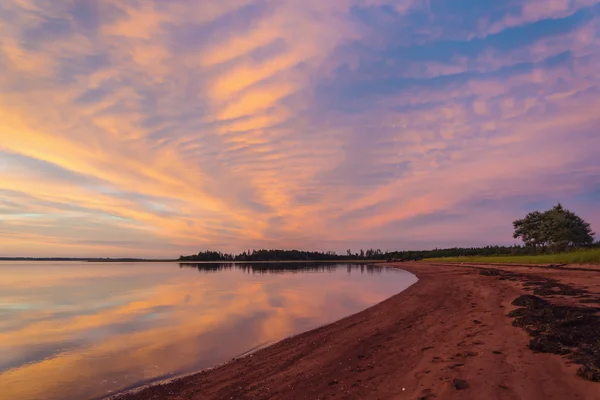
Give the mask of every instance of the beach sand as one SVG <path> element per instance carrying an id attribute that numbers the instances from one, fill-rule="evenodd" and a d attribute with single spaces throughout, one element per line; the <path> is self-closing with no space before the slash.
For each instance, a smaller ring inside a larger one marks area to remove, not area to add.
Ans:
<path id="1" fill-rule="evenodd" d="M 538 277 L 554 279 L 573 288 L 587 290 L 587 304 L 580 304 L 581 296 L 563 296 L 559 292 L 544 297 L 557 304 L 573 304 L 597 307 L 593 302 L 600 299 L 600 272 L 581 268 L 574 270 L 519 266 L 498 266 L 414 263 L 389 264 L 417 274 L 419 281 L 408 289 L 364 311 L 328 325 L 282 341 L 246 357 L 235 360 L 222 366 L 168 383 L 121 396 L 118 400 L 263 399 L 497 399 L 600 399 L 600 384 L 578 377 L 577 372 L 580 367 L 566 356 L 533 352 L 528 346 L 531 338 L 524 329 L 512 325 L 514 319 L 506 315 L 516 307 L 510 304 L 519 296 L 532 293 L 534 286 L 523 288 L 526 280 L 539 281 Z"/>

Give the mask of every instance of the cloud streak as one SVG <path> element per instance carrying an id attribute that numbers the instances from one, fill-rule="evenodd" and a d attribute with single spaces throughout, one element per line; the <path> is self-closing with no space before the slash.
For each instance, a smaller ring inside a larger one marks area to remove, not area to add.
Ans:
<path id="1" fill-rule="evenodd" d="M 65 1 L 53 6 L 45 0 L 11 0 L 0 5 L 0 234 L 3 238 L 2 255 L 55 255 L 172 256 L 209 247 L 235 252 L 250 247 L 344 248 L 362 243 L 388 249 L 488 242 L 511 243 L 510 222 L 536 204 L 563 201 L 595 225 L 600 225 L 600 215 L 595 209 L 600 165 L 592 150 L 599 147 L 600 1 L 560 1 L 508 0 L 469 7 L 449 1 L 342 0 L 333 3 L 313 0 L 192 2 Z"/>

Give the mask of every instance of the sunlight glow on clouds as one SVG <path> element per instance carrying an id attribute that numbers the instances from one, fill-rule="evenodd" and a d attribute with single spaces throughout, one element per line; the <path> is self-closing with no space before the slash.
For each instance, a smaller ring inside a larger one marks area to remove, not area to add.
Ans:
<path id="1" fill-rule="evenodd" d="M 600 0 L 507 0 L 488 2 L 437 0 L 275 0 L 212 1 L 10 0 L 0 3 L 0 255 L 47 255 L 174 256 L 207 248 L 238 251 L 253 247 L 284 247 L 336 249 L 374 246 L 391 249 L 512 242 L 510 221 L 529 210 L 561 201 L 600 229 L 598 208 L 600 127 Z"/>

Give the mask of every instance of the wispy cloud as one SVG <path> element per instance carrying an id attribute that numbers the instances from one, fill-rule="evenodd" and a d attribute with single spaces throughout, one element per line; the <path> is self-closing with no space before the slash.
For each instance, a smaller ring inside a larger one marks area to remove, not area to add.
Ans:
<path id="1" fill-rule="evenodd" d="M 192 2 L 183 1 L 157 2 L 11 0 L 0 5 L 0 231 L 4 238 L 2 254 L 129 255 L 177 255 L 204 247 L 235 251 L 254 246 L 343 248 L 361 243 L 387 248 L 426 247 L 452 243 L 511 242 L 510 220 L 540 201 L 562 201 L 599 226 L 600 216 L 594 207 L 600 164 L 593 150 L 599 147 L 600 2 L 591 0 L 561 1 L 509 0 L 471 5 L 449 1 L 346 0 L 331 2 L 313 0 Z"/>

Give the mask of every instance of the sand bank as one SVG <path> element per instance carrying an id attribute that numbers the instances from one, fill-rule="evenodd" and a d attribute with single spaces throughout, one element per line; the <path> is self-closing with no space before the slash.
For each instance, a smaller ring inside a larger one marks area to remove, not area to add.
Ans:
<path id="1" fill-rule="evenodd" d="M 582 268 L 571 270 L 563 268 L 550 269 L 515 266 L 454 265 L 415 263 L 402 263 L 394 265 L 416 274 L 419 282 L 397 295 L 364 311 L 323 327 L 295 336 L 225 365 L 158 386 L 122 396 L 118 400 L 261 399 L 501 399 L 600 399 L 600 384 L 582 378 L 576 374 L 581 366 L 573 362 L 573 354 L 562 355 L 533 352 L 529 346 L 532 338 L 529 334 L 531 315 L 518 311 L 513 316 L 524 314 L 519 327 L 513 326 L 515 319 L 507 315 L 518 307 L 512 304 L 514 300 L 535 290 L 552 304 L 600 307 L 600 273 Z M 562 287 L 575 289 L 574 295 Z M 564 285 L 553 288 L 553 281 Z"/>

